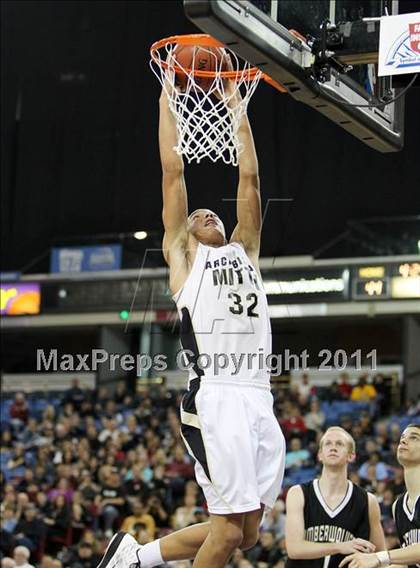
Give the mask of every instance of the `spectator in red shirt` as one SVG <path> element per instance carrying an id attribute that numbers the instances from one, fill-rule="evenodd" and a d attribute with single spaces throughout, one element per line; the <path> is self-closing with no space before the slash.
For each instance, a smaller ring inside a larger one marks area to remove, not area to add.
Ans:
<path id="1" fill-rule="evenodd" d="M 307 431 L 307 428 L 304 420 L 300 413 L 299 407 L 296 405 L 291 405 L 289 416 L 285 419 L 281 421 L 281 426 L 286 439 L 290 439 L 293 435 L 301 438 Z"/>
<path id="2" fill-rule="evenodd" d="M 10 409 L 10 416 L 13 422 L 17 423 L 17 425 L 26 424 L 28 420 L 29 416 L 29 410 L 27 402 L 24 393 L 18 391 L 15 395 L 14 401 Z"/>
<path id="3" fill-rule="evenodd" d="M 349 377 L 348 373 L 344 372 L 339 375 L 340 379 L 340 381 L 338 387 L 339 391 L 341 394 L 343 399 L 347 400 L 350 399 L 351 394 L 352 390 L 352 386 L 349 383 Z"/>
<path id="4" fill-rule="evenodd" d="M 175 447 L 173 460 L 166 466 L 165 475 L 171 478 L 178 478 L 191 479 L 193 476 L 193 467 L 189 457 L 186 457 L 184 450 L 181 446 L 178 445 Z"/>

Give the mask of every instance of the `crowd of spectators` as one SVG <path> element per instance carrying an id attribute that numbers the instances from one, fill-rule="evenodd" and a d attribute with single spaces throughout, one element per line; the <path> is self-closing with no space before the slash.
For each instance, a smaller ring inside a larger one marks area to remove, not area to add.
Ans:
<path id="1" fill-rule="evenodd" d="M 34 407 L 23 393 L 17 393 L 1 423 L 1 529 L 0 542 L 1 568 L 40 566 L 44 568 L 95 568 L 112 534 L 120 528 L 133 534 L 141 544 L 207 518 L 206 505 L 201 491 L 194 479 L 194 467 L 180 436 L 179 407 L 182 394 L 161 386 L 133 395 L 121 381 L 112 393 L 105 388 L 92 391 L 81 389 L 76 379 L 63 397 Z M 284 539 L 285 517 L 284 495 L 290 485 L 312 479 L 318 472 L 316 455 L 319 438 L 331 421 L 330 410 L 347 401 L 355 411 L 338 415 L 338 423 L 353 435 L 357 444 L 357 458 L 350 471 L 350 479 L 376 494 L 380 504 L 383 524 L 390 546 L 397 544 L 391 510 L 393 499 L 404 490 L 402 470 L 394 458 L 402 424 L 397 415 L 392 420 L 382 414 L 389 404 L 385 381 L 380 377 L 371 385 L 363 375 L 353 388 L 344 373 L 332 387 L 321 392 L 311 385 L 310 377 L 305 375 L 288 390 L 274 390 L 275 410 L 287 440 L 286 473 L 284 489 L 272 511 L 264 516 L 259 543 L 247 554 L 237 550 L 230 563 L 230 568 L 282 568 L 286 556 Z M 420 414 L 420 404 L 409 401 L 403 411 L 404 418 Z M 188 561 L 173 564 L 178 568 L 188 568 Z"/>

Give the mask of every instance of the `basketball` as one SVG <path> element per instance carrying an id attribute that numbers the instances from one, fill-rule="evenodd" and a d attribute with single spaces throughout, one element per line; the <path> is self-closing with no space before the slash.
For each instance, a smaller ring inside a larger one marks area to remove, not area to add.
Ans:
<path id="1" fill-rule="evenodd" d="M 178 44 L 173 53 L 174 59 L 179 66 L 187 70 L 211 71 L 214 72 L 220 67 L 220 63 L 222 58 L 222 54 L 219 48 L 184 45 Z M 213 82 L 213 78 L 201 77 L 195 76 L 195 83 L 204 91 L 208 91 Z M 180 71 L 176 73 L 176 85 L 184 91 L 187 85 L 188 77 L 184 72 Z"/>

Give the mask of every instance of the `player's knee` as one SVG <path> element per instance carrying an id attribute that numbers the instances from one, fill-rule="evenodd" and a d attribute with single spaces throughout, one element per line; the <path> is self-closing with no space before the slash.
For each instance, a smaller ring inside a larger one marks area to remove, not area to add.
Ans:
<path id="1" fill-rule="evenodd" d="M 245 533 L 243 539 L 239 548 L 244 551 L 248 550 L 254 547 L 257 543 L 259 539 L 259 533 L 258 529 L 255 529 L 255 531 L 250 531 L 247 533 Z"/>
<path id="2" fill-rule="evenodd" d="M 240 528 L 231 526 L 232 527 L 227 527 L 223 534 L 219 536 L 217 540 L 219 546 L 225 550 L 232 551 L 240 546 L 243 540 L 243 533 Z"/>

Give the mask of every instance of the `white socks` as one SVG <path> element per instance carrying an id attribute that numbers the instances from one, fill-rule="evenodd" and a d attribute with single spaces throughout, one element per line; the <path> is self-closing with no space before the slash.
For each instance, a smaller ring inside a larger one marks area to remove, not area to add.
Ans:
<path id="1" fill-rule="evenodd" d="M 160 540 L 158 539 L 142 546 L 139 552 L 139 556 L 141 563 L 141 568 L 153 568 L 161 565 L 165 563 L 161 555 L 160 546 Z"/>

